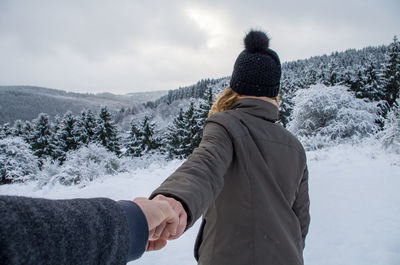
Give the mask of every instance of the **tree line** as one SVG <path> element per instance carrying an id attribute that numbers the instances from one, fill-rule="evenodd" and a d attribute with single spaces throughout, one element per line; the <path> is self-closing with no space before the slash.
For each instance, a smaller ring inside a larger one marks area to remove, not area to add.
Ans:
<path id="1" fill-rule="evenodd" d="M 39 162 L 39 168 L 44 160 L 50 160 L 54 163 L 63 164 L 69 152 L 94 143 L 104 146 L 107 150 L 121 157 L 139 157 L 153 153 L 160 153 L 171 159 L 188 157 L 201 141 L 203 125 L 213 101 L 214 95 L 230 82 L 226 77 L 216 80 L 203 80 L 193 86 L 173 91 L 153 104 L 167 104 L 177 99 L 192 98 L 186 109 L 180 109 L 166 130 L 159 131 L 151 115 L 146 115 L 142 120 L 132 119 L 128 131 L 121 131 L 110 111 L 104 106 L 98 114 L 86 109 L 77 116 L 68 111 L 62 118 L 57 116 L 51 120 L 48 114 L 43 113 L 31 121 L 16 120 L 12 127 L 8 122 L 0 126 L 0 140 L 15 137 L 23 139 Z M 282 98 L 280 121 L 283 126 L 293 123 L 294 118 L 300 121 L 300 116 L 305 122 L 295 126 L 317 132 L 322 131 L 320 127 L 326 125 L 326 116 L 322 105 L 321 110 L 307 112 L 295 105 L 297 99 L 305 98 L 313 91 L 317 91 L 313 98 L 317 99 L 318 93 L 335 96 L 343 101 L 343 107 L 336 108 L 340 116 L 348 103 L 353 106 L 355 101 L 345 100 L 336 93 L 349 96 L 348 91 L 358 99 L 378 105 L 375 121 L 380 129 L 386 131 L 384 138 L 388 146 L 400 141 L 396 135 L 400 135 L 399 111 L 400 79 L 400 45 L 396 37 L 390 45 L 373 48 L 366 48 L 360 51 L 352 50 L 283 64 L 281 86 Z M 345 87 L 346 91 L 333 91 L 331 87 Z M 323 85 L 317 89 L 307 90 L 317 84 Z M 307 104 L 313 102 L 312 98 L 307 100 Z M 368 107 L 365 115 L 373 109 Z M 319 127 L 318 118 L 323 121 Z M 10 154 L 17 151 L 13 149 Z"/>
<path id="2" fill-rule="evenodd" d="M 8 122 L 0 127 L 0 139 L 11 137 L 21 137 L 30 147 L 33 153 L 41 163 L 46 159 L 51 159 L 56 163 L 62 164 L 65 160 L 67 153 L 90 143 L 97 143 L 119 156 L 131 156 L 138 157 L 153 152 L 166 154 L 170 158 L 185 158 L 199 145 L 202 135 L 202 128 L 212 103 L 213 95 L 211 88 L 205 93 L 206 97 L 191 102 L 186 110 L 181 109 L 166 132 L 159 134 L 150 114 L 146 116 L 141 120 L 132 119 L 128 133 L 121 132 L 107 107 L 103 107 L 97 115 L 90 110 L 82 111 L 80 115 L 75 116 L 69 111 L 64 114 L 62 118 L 56 116 L 52 121 L 48 114 L 42 113 L 35 119 L 31 121 L 16 120 L 12 127 Z"/>
<path id="3" fill-rule="evenodd" d="M 282 100 L 280 116 L 281 121 L 285 126 L 289 123 L 293 109 L 293 98 L 295 93 L 299 90 L 308 88 L 313 85 L 320 84 L 327 86 L 344 85 L 359 98 L 371 101 L 380 102 L 380 115 L 383 119 L 387 117 L 387 113 L 394 104 L 399 95 L 400 73 L 400 45 L 396 35 L 389 46 L 372 47 L 368 47 L 358 51 L 353 49 L 342 52 L 335 52 L 330 55 L 312 57 L 308 59 L 285 63 L 282 66 L 282 75 L 281 86 Z"/>

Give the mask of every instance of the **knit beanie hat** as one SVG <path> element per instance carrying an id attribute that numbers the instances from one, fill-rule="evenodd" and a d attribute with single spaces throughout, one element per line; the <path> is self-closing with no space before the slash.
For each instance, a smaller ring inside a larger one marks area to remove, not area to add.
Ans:
<path id="1" fill-rule="evenodd" d="M 269 49 L 269 38 L 264 32 L 251 30 L 246 36 L 244 40 L 245 50 L 240 53 L 235 63 L 229 86 L 236 92 L 242 95 L 276 97 L 279 92 L 281 72 L 281 65 L 278 55 L 273 50 Z"/>

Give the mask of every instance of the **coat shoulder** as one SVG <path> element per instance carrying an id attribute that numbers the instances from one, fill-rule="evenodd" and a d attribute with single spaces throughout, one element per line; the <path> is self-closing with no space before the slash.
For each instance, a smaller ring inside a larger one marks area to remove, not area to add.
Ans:
<path id="1" fill-rule="evenodd" d="M 233 138 L 233 136 L 238 137 L 248 135 L 248 131 L 246 127 L 242 123 L 240 119 L 231 113 L 235 110 L 228 110 L 224 111 L 215 113 L 206 120 L 205 125 L 210 122 L 213 122 L 218 124 L 224 127 Z"/>

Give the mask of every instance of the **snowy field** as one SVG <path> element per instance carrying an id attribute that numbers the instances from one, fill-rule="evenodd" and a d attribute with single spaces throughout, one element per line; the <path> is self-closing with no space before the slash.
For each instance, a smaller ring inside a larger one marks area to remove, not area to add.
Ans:
<path id="1" fill-rule="evenodd" d="M 400 265 L 400 155 L 387 154 L 373 143 L 358 146 L 343 145 L 325 150 L 308 152 L 308 159 L 310 174 L 311 215 L 312 219 L 310 230 L 306 243 L 305 256 L 305 265 L 368 265 Z M 155 163 L 145 169 L 140 169 L 110 177 L 97 179 L 84 188 L 73 186 L 67 187 L 62 185 L 46 186 L 40 189 L 34 183 L 26 184 L 16 184 L 0 186 L 0 194 L 16 195 L 51 198 L 73 198 L 106 197 L 114 199 L 132 199 L 138 196 L 147 196 L 171 173 L 180 165 L 183 161 L 174 161 L 167 163 Z M 168 243 L 167 247 L 158 252 L 145 253 L 141 259 L 131 263 L 144 265 L 167 264 L 181 264 L 185 265 L 196 264 L 193 255 L 193 246 L 199 223 L 199 222 L 179 239 Z"/>

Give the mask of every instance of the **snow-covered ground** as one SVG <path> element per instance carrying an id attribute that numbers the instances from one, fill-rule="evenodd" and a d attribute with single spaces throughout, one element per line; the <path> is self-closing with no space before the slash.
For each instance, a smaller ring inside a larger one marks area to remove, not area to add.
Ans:
<path id="1" fill-rule="evenodd" d="M 310 230 L 306 243 L 305 256 L 305 263 L 309 265 L 362 265 L 383 265 L 400 264 L 400 194 L 398 190 L 400 186 L 400 155 L 387 154 L 374 143 L 367 143 L 362 146 L 341 145 L 330 149 L 308 152 L 308 159 L 310 174 L 311 213 L 312 219 Z M 163 163 L 155 163 L 145 169 L 140 169 L 110 177 L 99 178 L 85 187 L 54 185 L 49 185 L 39 189 L 34 183 L 5 185 L 0 186 L 0 194 L 18 195 L 51 198 L 71 198 L 108 197 L 114 199 L 132 199 L 138 196 L 147 196 L 171 173 L 180 165 L 183 161 L 172 161 L 167 164 Z M 158 252 L 145 253 L 141 259 L 131 263 L 144 265 L 165 264 L 181 264 L 185 265 L 196 264 L 193 255 L 193 246 L 199 223 L 194 226 L 179 239 L 168 243 L 167 247 Z"/>

